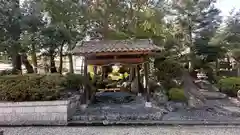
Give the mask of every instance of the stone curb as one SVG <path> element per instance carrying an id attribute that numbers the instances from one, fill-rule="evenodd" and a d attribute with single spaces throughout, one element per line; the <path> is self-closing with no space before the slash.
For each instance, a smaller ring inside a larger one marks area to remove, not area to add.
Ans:
<path id="1" fill-rule="evenodd" d="M 123 126 L 127 125 L 138 126 L 167 126 L 172 125 L 170 126 L 179 125 L 185 125 L 190 126 L 201 125 L 205 126 L 210 125 L 240 125 L 240 121 L 228 120 L 230 121 L 190 121 L 192 120 L 186 121 L 187 120 L 177 121 L 172 120 L 166 121 L 149 121 L 145 120 L 147 121 L 113 121 L 109 122 L 105 121 L 93 121 L 89 122 L 81 121 L 69 121 L 67 125 L 58 125 L 54 124 L 50 125 L 40 124 L 19 125 L 0 125 L 0 127 L 27 127 L 31 126 L 39 127 L 43 127 L 47 126 L 54 127 L 59 127 L 76 126 Z"/>
<path id="2" fill-rule="evenodd" d="M 106 126 L 123 125 L 143 125 L 147 126 L 162 125 L 190 125 L 194 126 L 195 125 L 240 125 L 240 121 L 228 120 L 230 121 L 190 121 L 192 120 L 186 121 L 187 120 L 179 121 L 174 121 L 171 120 L 167 121 L 110 121 L 112 122 L 104 121 L 93 121 L 89 122 L 79 121 L 70 121 L 68 124 L 68 126 Z"/>

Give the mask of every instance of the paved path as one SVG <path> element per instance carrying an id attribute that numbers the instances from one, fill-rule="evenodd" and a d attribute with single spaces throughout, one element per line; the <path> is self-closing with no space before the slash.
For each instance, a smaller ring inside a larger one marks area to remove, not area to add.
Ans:
<path id="1" fill-rule="evenodd" d="M 148 127 L 144 126 L 136 127 L 128 127 L 124 126 L 126 127 L 27 127 L 1 128 L 0 126 L 0 130 L 4 130 L 4 135 L 239 135 L 240 133 L 240 126 L 161 126 L 163 127 L 157 126 L 152 126 Z"/>

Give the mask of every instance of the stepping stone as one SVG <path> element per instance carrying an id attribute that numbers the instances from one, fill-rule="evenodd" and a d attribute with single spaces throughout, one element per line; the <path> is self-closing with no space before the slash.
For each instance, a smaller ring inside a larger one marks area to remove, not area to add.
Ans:
<path id="1" fill-rule="evenodd" d="M 230 112 L 234 115 L 238 117 L 240 117 L 240 107 L 230 106 L 223 106 L 222 108 Z"/>
<path id="2" fill-rule="evenodd" d="M 219 92 L 215 92 L 205 91 L 201 91 L 201 92 L 206 99 L 223 99 L 227 98 L 227 95 L 223 93 Z"/>

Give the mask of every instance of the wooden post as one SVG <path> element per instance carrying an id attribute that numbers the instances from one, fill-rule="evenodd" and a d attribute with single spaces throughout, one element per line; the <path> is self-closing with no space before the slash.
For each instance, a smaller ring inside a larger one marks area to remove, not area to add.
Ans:
<path id="1" fill-rule="evenodd" d="M 101 66 L 101 81 L 105 80 L 104 79 L 104 66 Z"/>
<path id="2" fill-rule="evenodd" d="M 83 99 L 84 97 L 83 104 L 86 104 L 88 100 L 89 95 L 87 94 L 89 93 L 87 87 L 88 89 L 87 84 L 87 82 L 85 82 L 84 85 L 84 95 Z M 89 78 L 87 68 L 87 59 L 85 56 L 84 61 L 84 76 L 87 81 L 89 80 Z"/>
<path id="3" fill-rule="evenodd" d="M 94 65 L 93 69 L 94 73 L 93 82 L 95 83 L 97 76 L 96 78 L 97 74 L 97 71 L 98 67 Z"/>
<path id="4" fill-rule="evenodd" d="M 139 72 L 140 69 L 138 64 L 136 67 L 137 83 L 138 93 L 142 93 L 142 91 L 140 85 L 140 70 Z"/>
<path id="5" fill-rule="evenodd" d="M 146 62 L 145 64 L 144 62 L 144 74 L 146 86 L 145 84 L 146 99 L 148 103 L 150 100 L 150 91 L 148 85 L 148 72 L 149 68 L 148 70 L 149 65 L 148 64 L 150 63 Z"/>
<path id="6" fill-rule="evenodd" d="M 133 80 L 135 77 L 135 69 L 132 65 L 130 68 L 130 72 L 129 81 L 133 81 Z"/>

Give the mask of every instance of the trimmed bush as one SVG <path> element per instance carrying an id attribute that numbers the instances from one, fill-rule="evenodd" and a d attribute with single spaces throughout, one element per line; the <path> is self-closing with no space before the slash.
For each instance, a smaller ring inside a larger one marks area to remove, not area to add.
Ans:
<path id="1" fill-rule="evenodd" d="M 13 74 L 12 73 L 12 70 L 3 70 L 1 71 L 0 72 L 0 76 L 9 75 Z"/>
<path id="2" fill-rule="evenodd" d="M 229 96 L 236 97 L 237 95 L 237 91 L 240 90 L 240 77 L 228 77 L 230 78 L 225 78 L 220 80 L 218 83 L 218 85 L 220 89 L 220 91 L 228 95 Z"/>
<path id="3" fill-rule="evenodd" d="M 180 77 L 181 77 L 181 66 L 179 62 L 171 59 L 161 58 L 157 58 L 159 59 L 155 59 L 154 66 L 155 64 L 155 74 L 158 80 L 162 84 L 164 88 L 169 89 L 174 87 L 178 87 L 179 86 L 174 80 Z"/>
<path id="4" fill-rule="evenodd" d="M 182 89 L 176 88 L 172 88 L 170 89 L 168 95 L 169 93 L 169 99 L 173 101 L 186 101 L 186 98 L 184 94 L 184 90 Z"/>
<path id="5" fill-rule="evenodd" d="M 66 75 L 65 78 L 66 79 L 62 84 L 63 87 L 70 89 L 80 89 L 83 84 L 86 83 L 86 79 L 85 81 L 84 78 L 82 75 L 78 74 L 70 74 L 70 73 Z"/>
<path id="6" fill-rule="evenodd" d="M 66 95 L 63 93 L 67 93 L 66 89 L 74 89 L 79 90 L 76 88 L 79 88 L 82 83 L 76 76 L 80 77 L 79 76 L 79 75 L 64 76 L 59 74 L 41 75 L 33 74 L 29 75 L 15 75 L 1 76 L 0 79 L 0 101 L 12 101 L 16 102 L 27 101 L 46 101 L 57 100 L 61 99 L 62 95 Z"/>

